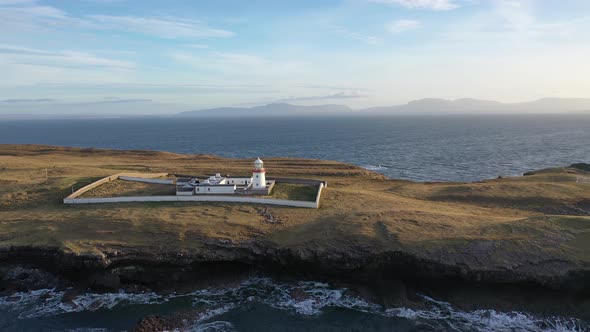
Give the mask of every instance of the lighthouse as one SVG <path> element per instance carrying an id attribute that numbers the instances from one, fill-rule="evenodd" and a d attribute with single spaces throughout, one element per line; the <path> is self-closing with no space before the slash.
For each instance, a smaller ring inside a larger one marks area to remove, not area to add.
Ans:
<path id="1" fill-rule="evenodd" d="M 256 158 L 258 159 L 254 162 L 254 166 L 252 180 L 252 185 L 253 189 L 265 189 L 266 187 L 266 178 L 265 176 L 266 170 L 265 170 L 263 161 L 259 158 Z"/>

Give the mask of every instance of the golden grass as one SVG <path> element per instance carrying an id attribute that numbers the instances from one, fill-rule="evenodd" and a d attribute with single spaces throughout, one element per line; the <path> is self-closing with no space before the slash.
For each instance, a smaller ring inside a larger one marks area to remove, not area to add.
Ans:
<path id="1" fill-rule="evenodd" d="M 303 185 L 299 184 L 277 183 L 273 188 L 271 193 L 270 198 L 303 201 L 315 201 L 317 194 L 318 190 L 318 186 Z"/>

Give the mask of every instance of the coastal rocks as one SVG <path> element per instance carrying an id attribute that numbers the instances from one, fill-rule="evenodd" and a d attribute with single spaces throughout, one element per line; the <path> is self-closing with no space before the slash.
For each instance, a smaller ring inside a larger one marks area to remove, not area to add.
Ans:
<path id="1" fill-rule="evenodd" d="M 147 316 L 142 319 L 132 331 L 135 332 L 151 332 L 168 331 L 172 331 L 178 328 L 177 324 L 169 319 L 159 316 Z"/>
<path id="2" fill-rule="evenodd" d="M 9 265 L 3 265 L 0 269 L 0 290 L 4 289 L 19 290 L 38 289 L 54 287 L 57 282 L 57 277 L 43 269 L 32 267 L 11 264 Z"/>
<path id="3" fill-rule="evenodd" d="M 0 291 L 12 289 L 19 290 L 57 287 L 56 285 L 74 286 L 78 289 L 91 289 L 102 292 L 126 289 L 131 291 L 151 289 L 166 292 L 177 292 L 196 287 L 212 287 L 216 281 L 232 282 L 258 272 L 304 279 L 374 285 L 378 282 L 383 285 L 381 289 L 389 289 L 390 299 L 382 301 L 393 305 L 398 301 L 404 302 L 407 295 L 406 282 L 422 281 L 435 284 L 447 280 L 461 280 L 471 283 L 505 284 L 510 283 L 534 283 L 548 288 L 578 291 L 588 291 L 590 283 L 590 274 L 583 272 L 590 269 L 565 258 L 557 259 L 539 251 L 522 248 L 511 248 L 508 243 L 493 241 L 467 242 L 464 247 L 460 246 L 415 252 L 407 249 L 387 250 L 367 244 L 358 244 L 351 240 L 319 253 L 313 244 L 300 248 L 278 248 L 275 244 L 263 241 L 225 242 L 208 239 L 200 250 L 184 252 L 182 256 L 175 252 L 151 252 L 137 248 L 117 247 L 117 255 L 111 255 L 105 260 L 95 256 L 84 256 L 68 254 L 55 249 L 12 248 L 10 253 L 0 251 Z M 305 295 L 295 293 L 292 297 L 300 297 Z M 16 256 L 19 262 L 13 261 Z"/>
<path id="4" fill-rule="evenodd" d="M 281 219 L 273 215 L 271 211 L 268 207 L 264 207 L 266 208 L 255 208 L 258 213 L 258 214 L 264 217 L 266 223 L 275 224 L 282 223 Z"/>
<path id="5" fill-rule="evenodd" d="M 91 288 L 102 291 L 116 291 L 121 287 L 121 283 L 119 275 L 110 273 L 108 274 L 101 273 L 97 273 L 90 277 Z"/>
<path id="6" fill-rule="evenodd" d="M 201 309 L 190 309 L 189 310 L 185 310 L 168 315 L 149 315 L 141 319 L 131 331 L 134 332 L 152 332 L 175 331 L 179 331 L 192 330 L 190 326 L 194 325 L 196 318 L 203 314 Z"/>
<path id="7" fill-rule="evenodd" d="M 299 288 L 295 288 L 291 290 L 290 290 L 289 294 L 293 300 L 294 299 L 296 301 L 301 301 L 308 300 L 310 297 L 303 289 Z"/>

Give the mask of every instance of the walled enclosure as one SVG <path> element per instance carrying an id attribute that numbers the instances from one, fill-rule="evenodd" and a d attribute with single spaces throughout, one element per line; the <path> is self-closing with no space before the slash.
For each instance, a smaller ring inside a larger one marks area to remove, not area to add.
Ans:
<path id="1" fill-rule="evenodd" d="M 319 204 L 322 190 L 325 186 L 323 181 L 309 180 L 300 179 L 309 185 L 318 184 L 318 189 L 316 197 L 314 202 L 288 200 L 265 198 L 215 195 L 203 196 L 140 196 L 118 197 L 86 198 L 78 198 L 82 194 L 107 182 L 119 179 L 129 181 L 135 181 L 153 183 L 158 183 L 165 180 L 158 180 L 154 182 L 156 178 L 168 176 L 168 173 L 121 173 L 109 176 L 81 188 L 68 196 L 63 200 L 64 204 L 84 204 L 107 203 L 144 202 L 216 202 L 247 203 L 275 205 L 309 208 L 319 208 Z M 295 179 L 277 179 L 276 182 L 297 183 L 303 183 Z"/>

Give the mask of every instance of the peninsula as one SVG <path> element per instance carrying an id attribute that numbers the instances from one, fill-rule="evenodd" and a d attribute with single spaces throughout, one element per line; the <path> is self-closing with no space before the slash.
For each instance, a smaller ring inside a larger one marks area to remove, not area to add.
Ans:
<path id="1" fill-rule="evenodd" d="M 393 179 L 355 166 L 333 161 L 264 157 L 265 166 L 278 178 L 301 178 L 327 181 L 319 208 L 313 209 L 257 204 L 214 202 L 143 202 L 71 205 L 64 205 L 62 201 L 74 191 L 97 180 L 116 173 L 229 174 L 239 174 L 252 168 L 252 160 L 230 159 L 207 155 L 184 155 L 165 152 L 108 150 L 31 145 L 0 145 L 0 292 L 46 286 L 50 283 L 74 284 L 97 289 L 141 288 L 162 289 L 178 287 L 186 280 L 206 279 L 214 271 L 225 269 L 233 271 L 285 271 L 304 276 L 312 275 L 345 282 L 375 282 L 379 280 L 453 280 L 468 283 L 503 284 L 528 284 L 547 289 L 588 295 L 590 288 L 590 165 L 580 164 L 531 172 L 524 176 L 493 179 L 472 183 L 419 183 Z M 276 185 L 272 194 L 282 199 L 304 200 L 307 193 Z M 150 195 L 142 183 L 123 189 L 129 194 Z"/>

